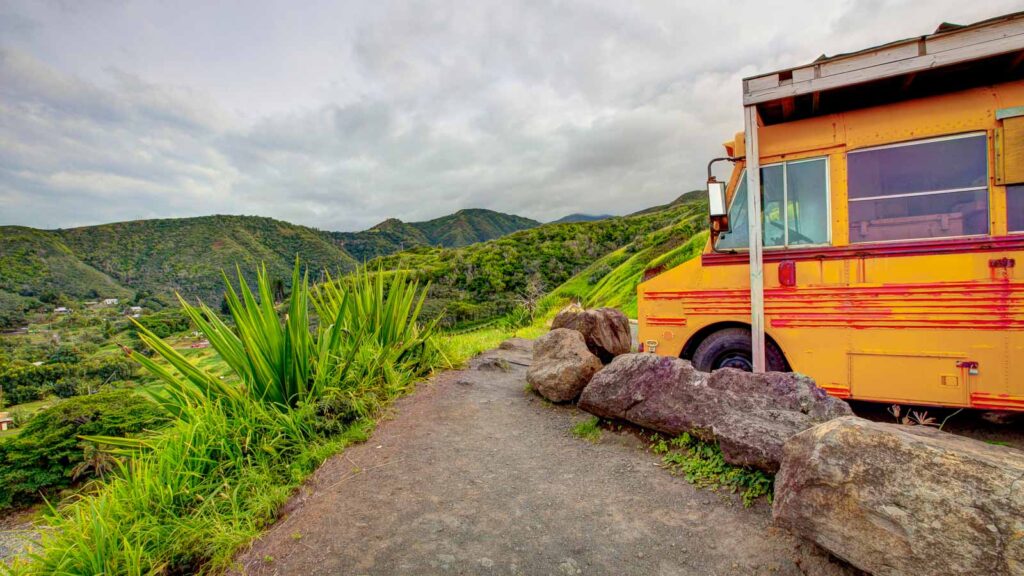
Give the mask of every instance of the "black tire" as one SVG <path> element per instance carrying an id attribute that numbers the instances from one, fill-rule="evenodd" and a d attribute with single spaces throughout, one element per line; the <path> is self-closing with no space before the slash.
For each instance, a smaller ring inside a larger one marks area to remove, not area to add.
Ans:
<path id="1" fill-rule="evenodd" d="M 735 327 L 723 329 L 713 333 L 704 339 L 695 350 L 692 361 L 693 366 L 701 371 L 708 372 L 725 367 L 730 367 L 752 372 L 751 334 L 750 330 L 746 328 Z M 773 342 L 767 340 L 765 344 L 766 366 L 766 371 L 789 371 L 788 365 L 782 352 Z"/>

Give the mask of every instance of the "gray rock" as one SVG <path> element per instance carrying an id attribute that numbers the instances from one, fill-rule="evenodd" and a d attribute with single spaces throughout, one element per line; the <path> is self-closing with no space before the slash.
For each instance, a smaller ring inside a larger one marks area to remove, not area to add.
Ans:
<path id="1" fill-rule="evenodd" d="M 499 350 L 522 352 L 529 353 L 532 349 L 534 344 L 532 340 L 521 338 L 511 338 L 499 343 Z"/>
<path id="2" fill-rule="evenodd" d="M 877 576 L 912 574 L 945 575 L 993 575 L 1024 574 L 1024 452 L 942 432 L 932 428 L 879 423 L 845 416 L 796 435 L 786 445 L 782 466 L 776 478 L 773 514 L 776 523 L 813 541 L 852 564 Z"/>
<path id="3" fill-rule="evenodd" d="M 625 354 L 618 357 L 594 377 L 582 393 L 579 407 L 598 416 L 621 419 L 671 435 L 689 432 L 705 440 L 719 442 L 726 462 L 775 472 L 782 458 L 783 444 L 793 435 L 824 421 L 852 413 L 845 402 L 829 396 L 807 377 L 791 373 L 753 374 L 733 369 L 722 369 L 709 374 L 698 371 L 686 360 L 650 354 Z"/>
<path id="4" fill-rule="evenodd" d="M 490 357 L 475 358 L 471 365 L 475 370 L 486 371 L 509 372 L 511 369 L 511 365 L 508 360 L 502 357 Z"/>
<path id="5" fill-rule="evenodd" d="M 553 402 L 564 402 L 574 400 L 592 378 L 603 366 L 600 360 L 588 350 L 583 335 L 575 330 L 565 329 L 555 329 L 537 339 L 533 349 L 533 361 L 527 372 L 527 380 L 534 390 Z"/>
<path id="6" fill-rule="evenodd" d="M 587 346 L 604 364 L 608 364 L 615 356 L 631 352 L 632 341 L 628 319 L 621 311 L 611 308 L 604 308 L 585 310 L 577 306 L 570 306 L 559 312 L 552 322 L 552 329 L 567 328 L 578 331 L 584 336 Z"/>

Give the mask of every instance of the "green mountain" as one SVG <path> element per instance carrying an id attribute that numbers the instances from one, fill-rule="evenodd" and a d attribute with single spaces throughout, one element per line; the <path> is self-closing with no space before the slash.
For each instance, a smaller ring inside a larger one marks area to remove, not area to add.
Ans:
<path id="1" fill-rule="evenodd" d="M 448 216 L 412 224 L 430 240 L 431 244 L 447 247 L 460 247 L 501 237 L 520 230 L 536 227 L 541 224 L 534 220 L 518 216 L 505 214 L 483 209 L 465 209 Z"/>
<path id="2" fill-rule="evenodd" d="M 0 328 L 21 325 L 27 310 L 42 308 L 42 300 L 52 304 L 63 298 L 78 300 L 117 298 L 157 307 L 172 303 L 175 291 L 192 300 L 199 298 L 216 307 L 220 303 L 223 289 L 221 270 L 231 273 L 237 265 L 248 275 L 253 275 L 256 266 L 264 262 L 272 275 L 289 283 L 296 254 L 300 256 L 304 267 L 316 277 L 325 270 L 335 273 L 353 269 L 358 263 L 415 246 L 460 246 L 539 225 L 533 220 L 486 210 L 463 210 L 455 214 L 425 222 L 405 223 L 392 218 L 366 231 L 354 233 L 327 232 L 264 217 L 230 216 L 145 220 L 49 231 L 14 226 L 0 227 Z"/>
<path id="3" fill-rule="evenodd" d="M 342 232 L 330 233 L 336 242 L 358 261 L 366 261 L 418 246 L 460 247 L 501 237 L 513 232 L 538 226 L 539 222 L 530 219 L 483 209 L 464 209 L 450 215 L 423 222 L 406 223 L 394 218 L 386 220 L 366 231 L 350 233 Z"/>
<path id="4" fill-rule="evenodd" d="M 706 241 L 707 207 L 700 197 L 684 196 L 684 200 L 626 217 L 614 217 L 598 221 L 542 225 L 497 239 L 460 248 L 419 247 L 382 257 L 371 263 L 387 270 L 404 269 L 432 283 L 424 310 L 427 315 L 442 315 L 442 325 L 457 328 L 490 321 L 525 305 L 553 306 L 570 299 L 578 299 L 589 305 L 615 305 L 635 315 L 635 288 L 647 268 L 660 265 L 673 266 L 699 253 Z"/>
<path id="5" fill-rule="evenodd" d="M 578 298 L 588 305 L 614 305 L 635 313 L 635 286 L 646 268 L 674 265 L 698 253 L 706 240 L 706 201 L 698 190 L 669 203 L 619 218 L 542 225 L 532 220 L 485 210 L 466 210 L 425 222 L 405 223 L 392 218 L 366 231 L 354 233 L 325 232 L 268 218 L 244 216 L 221 216 L 136 221 L 52 231 L 10 226 L 0 228 L 0 327 L 21 325 L 25 311 L 66 298 L 77 300 L 114 297 L 155 307 L 173 302 L 174 292 L 218 306 L 222 296 L 221 270 L 231 271 L 238 265 L 248 277 L 261 262 L 286 285 L 297 254 L 315 280 L 324 270 L 341 274 L 366 261 L 390 269 L 408 269 L 432 283 L 425 313 L 443 316 L 443 325 L 459 327 L 489 321 L 525 306 Z"/>
<path id="6" fill-rule="evenodd" d="M 213 307 L 220 303 L 223 286 L 221 270 L 231 272 L 237 266 L 250 275 L 263 262 L 271 274 L 288 283 L 296 255 L 301 255 L 303 266 L 317 274 L 322 270 L 345 271 L 355 268 L 356 261 L 321 231 L 268 218 L 247 216 L 209 216 L 195 218 L 144 220 L 53 231 L 81 260 L 132 290 L 165 297 L 177 292 L 189 299 L 201 298 Z"/>

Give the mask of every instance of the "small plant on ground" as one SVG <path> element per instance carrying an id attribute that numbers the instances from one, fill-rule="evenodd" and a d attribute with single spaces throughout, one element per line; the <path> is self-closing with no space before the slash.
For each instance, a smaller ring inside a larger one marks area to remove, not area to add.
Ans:
<path id="1" fill-rule="evenodd" d="M 662 462 L 671 473 L 681 475 L 690 483 L 700 488 L 706 488 L 717 491 L 721 489 L 740 494 L 745 507 L 749 507 L 761 497 L 771 503 L 774 477 L 762 471 L 727 464 L 718 445 L 700 440 L 686 433 L 677 437 L 667 441 L 659 437 L 653 437 L 652 451 L 662 455 Z"/>
<path id="2" fill-rule="evenodd" d="M 595 443 L 599 441 L 601 437 L 600 421 L 598 417 L 594 417 L 578 423 L 573 426 L 571 430 L 572 435 L 578 438 L 586 440 Z"/>
<path id="3" fill-rule="evenodd" d="M 936 418 L 928 416 L 928 412 L 908 411 L 908 414 L 901 416 L 902 408 L 899 404 L 893 404 L 888 408 L 888 412 L 896 419 L 898 423 L 908 426 L 916 426 L 914 425 L 941 427 Z"/>

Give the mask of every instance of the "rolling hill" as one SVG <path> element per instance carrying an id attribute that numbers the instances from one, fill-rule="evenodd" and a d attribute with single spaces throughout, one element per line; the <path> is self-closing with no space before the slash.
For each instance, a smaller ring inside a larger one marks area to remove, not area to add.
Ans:
<path id="1" fill-rule="evenodd" d="M 51 231 L 19 227 L 0 227 L 0 327 L 18 324 L 26 311 L 57 295 L 76 300 L 114 297 L 155 307 L 172 303 L 174 291 L 191 300 L 200 299 L 215 307 L 220 304 L 223 287 L 221 273 L 239 266 L 251 282 L 255 267 L 264 262 L 272 276 L 288 282 L 296 254 L 314 279 L 324 270 L 343 274 L 364 261 L 387 270 L 408 269 L 432 284 L 424 313 L 443 317 L 443 326 L 460 327 L 493 320 L 525 304 L 550 306 L 572 298 L 590 305 L 612 305 L 635 314 L 635 286 L 646 268 L 661 265 L 670 267 L 698 253 L 706 240 L 706 202 L 697 190 L 666 204 L 623 217 L 549 224 L 486 210 L 465 210 L 431 221 L 407 223 L 391 218 L 366 231 L 352 233 L 326 232 L 264 217 L 222 216 L 136 221 Z"/>
<path id="2" fill-rule="evenodd" d="M 244 216 L 209 216 L 195 218 L 144 220 L 54 231 L 83 262 L 109 276 L 131 290 L 165 297 L 177 292 L 190 299 L 199 298 L 214 306 L 219 304 L 223 287 L 221 270 L 231 272 L 237 266 L 250 275 L 260 263 L 265 263 L 272 276 L 289 281 L 296 254 L 302 255 L 303 266 L 317 274 L 322 270 L 346 271 L 355 267 L 356 261 L 321 231 L 268 218 Z"/>
<path id="3" fill-rule="evenodd" d="M 123 298 L 130 296 L 131 292 L 123 287 L 114 279 L 82 262 L 58 236 L 49 232 L 18 226 L 0 226 L 0 328 L 15 326 L 22 322 L 26 311 L 39 307 L 44 303 L 59 304 L 64 297 L 80 300 L 104 297 Z"/>
<path id="4" fill-rule="evenodd" d="M 618 306 L 634 316 L 636 311 L 635 288 L 645 269 L 658 265 L 673 266 L 700 253 L 707 239 L 706 204 L 699 195 L 685 195 L 675 202 L 626 217 L 614 217 L 598 221 L 542 225 L 497 239 L 460 248 L 419 247 L 379 258 L 370 264 L 387 270 L 404 269 L 432 283 L 424 310 L 427 315 L 443 315 L 442 325 L 459 328 L 490 321 L 526 304 L 549 308 L 574 298 L 592 306 Z"/>

